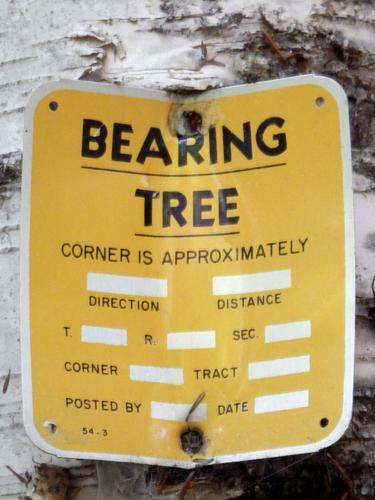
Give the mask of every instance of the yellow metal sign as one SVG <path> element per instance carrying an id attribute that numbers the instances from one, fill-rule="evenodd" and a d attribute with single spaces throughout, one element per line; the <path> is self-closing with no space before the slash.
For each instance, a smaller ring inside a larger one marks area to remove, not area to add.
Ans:
<path id="1" fill-rule="evenodd" d="M 61 456 L 119 460 L 182 466 L 267 457 L 314 451 L 337 440 L 347 427 L 351 411 L 353 359 L 354 273 L 349 135 L 346 98 L 341 88 L 330 79 L 307 76 L 213 91 L 185 100 L 159 92 L 129 90 L 98 84 L 63 82 L 37 91 L 28 108 L 26 124 L 26 154 L 23 185 L 22 327 L 25 422 L 30 436 L 39 447 Z"/>

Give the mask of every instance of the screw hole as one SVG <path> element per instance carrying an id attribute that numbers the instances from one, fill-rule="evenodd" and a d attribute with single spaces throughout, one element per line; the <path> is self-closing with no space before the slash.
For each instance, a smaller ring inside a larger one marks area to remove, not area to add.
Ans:
<path id="1" fill-rule="evenodd" d="M 56 433 L 57 429 L 57 425 L 53 422 L 47 421 L 42 425 L 47 428 L 50 434 L 52 434 Z"/>
<path id="2" fill-rule="evenodd" d="M 186 124 L 185 126 L 187 131 L 188 131 L 189 135 L 193 135 L 200 132 L 202 125 L 202 118 L 201 114 L 193 110 L 194 111 L 184 111 L 182 115 L 184 119 Z"/>
<path id="3" fill-rule="evenodd" d="M 321 419 L 320 422 L 320 426 L 323 428 L 328 426 L 329 422 L 328 418 L 325 418 L 325 417 Z"/>
<path id="4" fill-rule="evenodd" d="M 58 108 L 58 103 L 56 101 L 52 101 L 49 103 L 49 107 L 51 111 L 56 111 Z"/>
<path id="5" fill-rule="evenodd" d="M 321 107 L 325 104 L 325 99 L 322 97 L 318 97 L 315 101 L 316 106 Z"/>
<path id="6" fill-rule="evenodd" d="M 204 439 L 203 434 L 201 430 L 196 428 L 188 428 L 181 432 L 180 437 L 180 445 L 183 451 L 189 455 L 193 455 L 200 452 L 202 450 L 204 443 Z"/>

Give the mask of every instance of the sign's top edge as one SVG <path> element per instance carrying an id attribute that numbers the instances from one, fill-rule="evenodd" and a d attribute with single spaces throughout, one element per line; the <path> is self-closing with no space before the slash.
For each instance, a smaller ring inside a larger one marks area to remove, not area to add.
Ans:
<path id="1" fill-rule="evenodd" d="M 32 93 L 27 104 L 26 108 L 28 112 L 33 111 L 38 103 L 42 98 L 55 91 L 62 90 L 72 90 L 85 91 L 102 94 L 143 98 L 154 100 L 165 101 L 173 103 L 190 103 L 233 96 L 304 85 L 316 85 L 322 87 L 332 94 L 335 99 L 341 104 L 346 104 L 347 100 L 345 92 L 341 85 L 336 81 L 328 77 L 313 74 L 309 74 L 246 84 L 242 84 L 236 85 L 189 94 L 180 94 L 163 90 L 144 88 L 128 87 L 112 84 L 78 80 L 62 80 L 50 82 L 39 87 Z"/>

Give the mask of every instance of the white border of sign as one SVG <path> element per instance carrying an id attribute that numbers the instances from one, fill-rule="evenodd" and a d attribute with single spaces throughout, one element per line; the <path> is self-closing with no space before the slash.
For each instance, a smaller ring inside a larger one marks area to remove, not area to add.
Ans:
<path id="1" fill-rule="evenodd" d="M 334 443 L 343 435 L 351 419 L 353 386 L 354 358 L 355 278 L 353 213 L 350 136 L 347 98 L 341 86 L 333 80 L 322 76 L 306 75 L 276 80 L 236 86 L 204 92 L 199 96 L 187 98 L 156 90 L 130 89 L 112 85 L 79 81 L 68 81 L 54 82 L 41 87 L 33 93 L 26 108 L 24 142 L 24 156 L 22 178 L 21 277 L 21 326 L 22 374 L 24 424 L 28 435 L 36 446 L 47 452 L 60 457 L 128 462 L 154 465 L 175 466 L 192 469 L 198 465 L 192 461 L 177 461 L 164 458 L 146 457 L 108 453 L 97 453 L 60 450 L 53 447 L 40 436 L 33 422 L 32 381 L 29 321 L 29 249 L 30 227 L 30 206 L 33 122 L 34 112 L 39 101 L 51 92 L 61 89 L 68 89 L 123 96 L 130 96 L 174 102 L 196 102 L 217 99 L 222 97 L 261 92 L 269 90 L 311 84 L 320 86 L 329 92 L 337 102 L 341 127 L 340 134 L 343 171 L 343 180 L 345 235 L 346 280 L 345 299 L 345 371 L 343 385 L 343 407 L 341 417 L 333 432 L 321 441 L 305 445 L 218 456 L 214 458 L 210 464 L 259 459 L 315 452 Z"/>

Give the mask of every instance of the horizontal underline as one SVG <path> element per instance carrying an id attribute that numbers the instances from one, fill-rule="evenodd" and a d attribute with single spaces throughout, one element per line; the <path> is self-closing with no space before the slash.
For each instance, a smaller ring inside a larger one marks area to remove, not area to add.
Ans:
<path id="1" fill-rule="evenodd" d="M 240 234 L 240 233 L 241 232 L 237 231 L 235 232 L 215 233 L 207 234 L 209 233 L 201 234 L 196 234 L 174 235 L 162 235 L 150 234 L 136 233 L 133 235 L 141 237 L 158 238 L 184 238 L 203 237 L 222 236 L 226 236 Z"/>
<path id="2" fill-rule="evenodd" d="M 108 172 L 127 174 L 140 175 L 152 177 L 169 177 L 173 178 L 184 177 L 199 177 L 206 176 L 221 175 L 245 172 L 255 170 L 274 168 L 284 166 L 287 164 L 285 162 L 276 164 L 262 165 L 253 167 L 223 171 L 211 172 L 207 173 L 187 174 L 165 174 L 144 172 L 132 171 L 101 167 L 82 165 L 81 168 L 85 169 Z"/>

